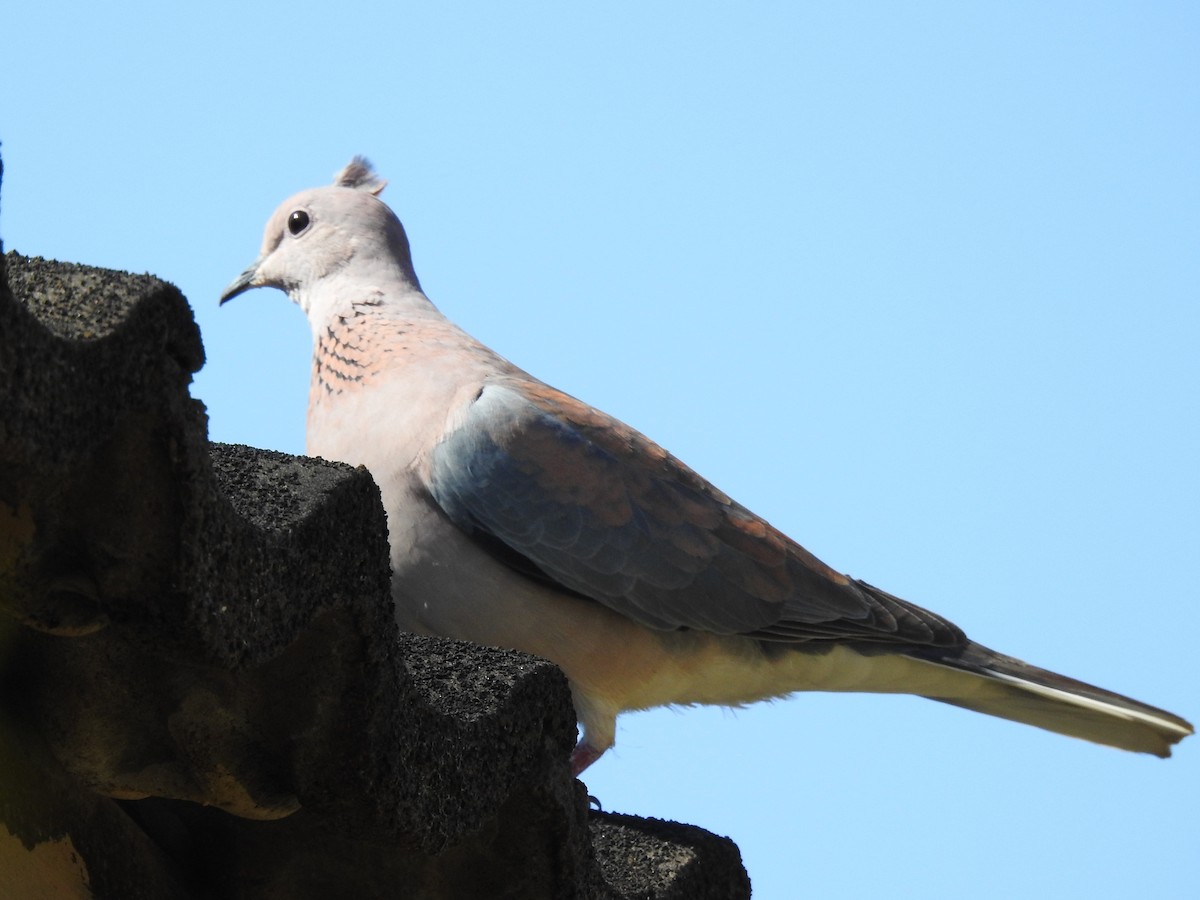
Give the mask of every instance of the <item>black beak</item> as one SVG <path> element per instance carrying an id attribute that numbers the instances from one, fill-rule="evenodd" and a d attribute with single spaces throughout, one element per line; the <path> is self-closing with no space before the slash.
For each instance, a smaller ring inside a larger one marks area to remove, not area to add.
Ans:
<path id="1" fill-rule="evenodd" d="M 257 276 L 259 261 L 257 260 L 225 288 L 220 297 L 219 306 L 223 304 L 234 297 L 250 289 L 260 286 L 255 280 Z"/>

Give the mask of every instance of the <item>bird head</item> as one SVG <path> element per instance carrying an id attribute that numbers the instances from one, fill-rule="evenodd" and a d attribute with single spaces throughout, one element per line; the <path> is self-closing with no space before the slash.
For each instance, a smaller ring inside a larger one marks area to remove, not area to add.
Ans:
<path id="1" fill-rule="evenodd" d="M 220 297 L 221 304 L 254 287 L 274 287 L 283 290 L 308 313 L 312 292 L 325 280 L 356 264 L 365 268 L 381 267 L 395 270 L 418 291 L 419 287 L 412 265 L 407 236 L 398 218 L 378 196 L 387 184 L 375 174 L 368 160 L 358 155 L 335 176 L 334 185 L 302 191 L 285 201 L 272 215 L 265 228 L 261 250 L 256 260 L 225 288 Z"/>

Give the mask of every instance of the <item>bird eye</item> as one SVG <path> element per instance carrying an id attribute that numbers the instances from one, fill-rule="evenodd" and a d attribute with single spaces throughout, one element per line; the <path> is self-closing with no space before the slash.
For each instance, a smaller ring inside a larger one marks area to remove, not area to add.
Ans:
<path id="1" fill-rule="evenodd" d="M 291 213 L 288 218 L 287 225 L 289 231 L 293 236 L 297 236 L 308 228 L 310 221 L 308 213 L 302 210 L 296 210 Z"/>

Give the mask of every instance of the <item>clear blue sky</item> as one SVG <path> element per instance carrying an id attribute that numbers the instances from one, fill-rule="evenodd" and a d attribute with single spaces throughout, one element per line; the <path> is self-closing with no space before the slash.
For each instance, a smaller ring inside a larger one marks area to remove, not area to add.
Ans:
<path id="1" fill-rule="evenodd" d="M 209 408 L 212 438 L 302 453 L 310 345 L 304 316 L 277 292 L 254 292 L 218 311 L 219 290 L 255 257 L 266 216 L 290 193 L 323 183 L 356 152 L 370 156 L 391 183 L 384 195 L 406 223 L 426 293 L 468 330 L 541 378 L 629 421 L 833 565 L 944 614 L 993 647 L 1200 720 L 1200 668 L 1194 635 L 1200 579 L 1200 6 L 1190 3 L 1040 3 L 486 4 L 8 4 L 2 18 L 0 129 L 5 166 L 0 231 L 9 250 L 159 275 L 179 285 L 194 305 L 209 358 L 193 389 Z M 1187 741 L 1170 762 L 1120 753 L 918 699 L 810 695 L 744 710 L 657 711 L 623 718 L 616 749 L 586 774 L 607 809 L 696 823 L 739 842 L 759 898 L 925 897 L 935 892 L 984 898 L 1184 896 L 1200 879 L 1200 738 Z"/>

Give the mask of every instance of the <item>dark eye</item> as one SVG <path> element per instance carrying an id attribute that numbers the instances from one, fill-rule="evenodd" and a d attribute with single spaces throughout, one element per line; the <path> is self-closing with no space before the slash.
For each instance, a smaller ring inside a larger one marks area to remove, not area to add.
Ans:
<path id="1" fill-rule="evenodd" d="M 289 231 L 293 236 L 297 236 L 305 230 L 306 230 L 310 223 L 310 218 L 307 212 L 300 210 L 296 210 L 291 213 L 288 218 L 287 225 Z"/>

